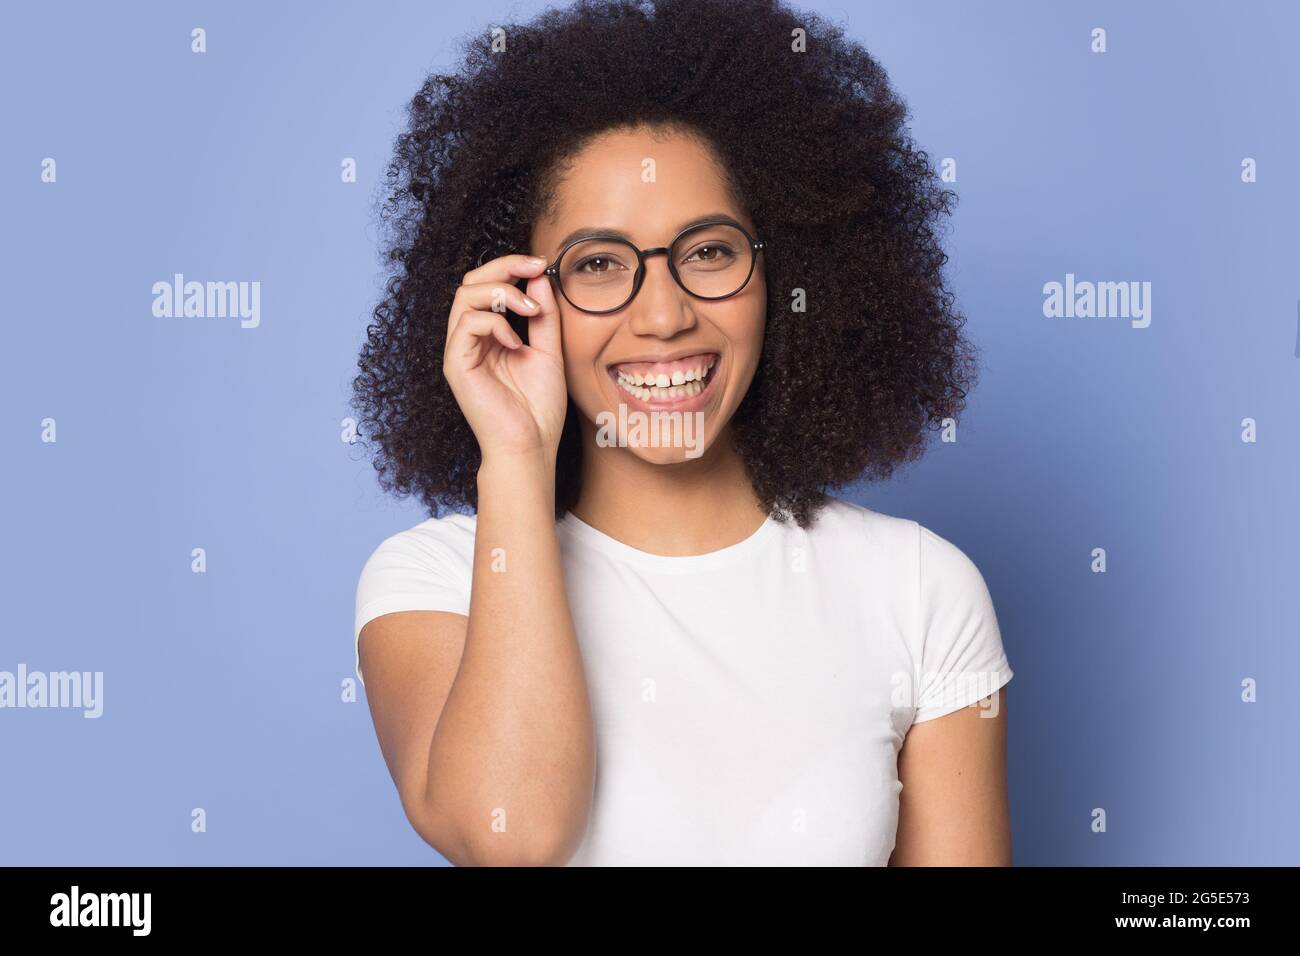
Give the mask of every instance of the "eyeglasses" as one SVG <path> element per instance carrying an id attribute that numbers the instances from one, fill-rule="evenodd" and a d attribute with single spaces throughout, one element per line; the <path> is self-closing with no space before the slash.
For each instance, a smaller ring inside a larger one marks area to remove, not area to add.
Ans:
<path id="1" fill-rule="evenodd" d="M 642 249 L 617 236 L 584 237 L 567 244 L 543 274 L 554 277 L 564 298 L 578 310 L 593 314 L 606 314 L 619 311 L 632 301 L 641 288 L 646 272 L 645 259 L 651 255 L 667 254 L 667 264 L 672 277 L 681 288 L 694 297 L 707 300 L 725 299 L 740 292 L 752 277 L 758 254 L 766 244 L 753 238 L 746 230 L 727 220 L 712 220 L 683 229 L 668 246 Z"/>

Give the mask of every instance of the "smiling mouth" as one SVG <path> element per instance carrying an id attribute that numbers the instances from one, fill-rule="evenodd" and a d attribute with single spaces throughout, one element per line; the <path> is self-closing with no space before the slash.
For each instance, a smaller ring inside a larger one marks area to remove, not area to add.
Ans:
<path id="1" fill-rule="evenodd" d="M 609 372 L 619 389 L 642 402 L 649 404 L 670 404 L 691 399 L 705 391 L 711 382 L 720 357 L 717 353 L 703 353 L 669 362 L 635 362 L 610 365 Z"/>

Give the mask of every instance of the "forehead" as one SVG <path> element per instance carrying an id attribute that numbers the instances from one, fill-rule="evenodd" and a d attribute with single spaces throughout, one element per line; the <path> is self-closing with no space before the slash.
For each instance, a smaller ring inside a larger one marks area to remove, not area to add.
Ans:
<path id="1" fill-rule="evenodd" d="M 649 246 L 667 242 L 686 221 L 715 212 L 724 212 L 749 225 L 712 153 L 698 139 L 682 134 L 636 130 L 606 132 L 587 144 L 566 163 L 555 188 L 553 206 L 533 231 L 533 248 L 554 253 L 565 236 L 575 229 L 608 227 L 628 233 L 639 244 Z"/>

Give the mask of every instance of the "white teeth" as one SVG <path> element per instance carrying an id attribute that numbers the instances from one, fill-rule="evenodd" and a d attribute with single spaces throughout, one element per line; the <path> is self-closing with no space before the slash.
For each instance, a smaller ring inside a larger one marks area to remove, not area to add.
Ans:
<path id="1" fill-rule="evenodd" d="M 675 371 L 671 374 L 646 375 L 617 371 L 617 383 L 621 388 L 643 401 L 650 402 L 669 402 L 698 395 L 706 386 L 705 379 L 716 362 L 716 357 L 708 359 L 707 364 L 692 369 Z"/>

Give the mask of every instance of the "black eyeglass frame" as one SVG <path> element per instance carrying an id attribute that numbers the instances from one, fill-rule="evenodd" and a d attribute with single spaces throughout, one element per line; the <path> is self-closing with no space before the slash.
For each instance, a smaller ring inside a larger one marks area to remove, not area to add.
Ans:
<path id="1" fill-rule="evenodd" d="M 672 257 L 668 255 L 667 264 L 671 275 L 678 286 L 693 297 L 709 301 L 727 299 L 740 293 L 747 285 L 751 278 L 758 260 L 758 254 L 766 248 L 766 242 L 757 240 L 740 225 L 728 219 L 716 219 L 690 225 L 675 235 L 668 246 L 640 249 L 622 237 L 610 235 L 582 236 L 568 243 L 558 254 L 553 264 L 548 265 L 542 274 L 552 277 L 565 299 L 575 308 L 587 314 L 604 315 L 620 311 L 633 301 L 642 286 L 646 272 L 645 258 L 653 255 L 668 254 L 681 238 L 689 233 L 712 226 L 725 225 L 738 230 L 744 235 L 751 248 L 751 259 L 748 274 L 741 284 L 732 292 L 718 296 L 707 296 L 696 293 L 686 287 L 679 274 Z M 573 301 L 568 295 L 559 276 L 559 265 L 568 251 L 578 244 L 599 240 L 618 242 L 632 249 L 637 256 L 638 266 L 633 281 L 632 289 L 627 299 L 616 307 L 603 310 L 592 310 L 584 308 Z"/>

